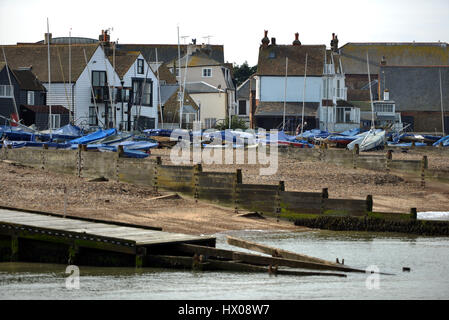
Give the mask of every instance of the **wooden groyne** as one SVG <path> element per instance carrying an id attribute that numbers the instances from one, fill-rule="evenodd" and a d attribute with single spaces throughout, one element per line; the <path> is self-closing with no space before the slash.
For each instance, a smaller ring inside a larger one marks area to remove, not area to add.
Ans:
<path id="1" fill-rule="evenodd" d="M 389 232 L 410 234 L 426 236 L 449 236 L 449 222 L 441 221 L 429 221 L 413 220 L 409 219 L 405 220 L 379 218 L 366 216 L 364 217 L 344 217 L 322 216 L 301 218 L 295 219 L 295 225 L 318 229 L 338 231 L 357 231 L 380 232 Z"/>
<path id="2" fill-rule="evenodd" d="M 85 178 L 103 178 L 115 181 L 150 186 L 156 191 L 163 189 L 181 193 L 194 199 L 216 203 L 233 208 L 236 213 L 241 210 L 293 221 L 313 220 L 318 217 L 356 217 L 364 219 L 373 215 L 373 198 L 370 194 L 364 199 L 334 199 L 328 189 L 324 189 L 320 192 L 299 192 L 286 190 L 283 180 L 276 185 L 244 184 L 241 169 L 231 173 L 215 172 L 204 172 L 201 165 L 189 166 L 176 166 L 163 164 L 161 158 L 149 159 L 130 159 L 121 157 L 119 153 L 114 153 L 87 151 L 82 148 L 75 150 L 54 150 L 30 148 L 11 149 L 3 148 L 0 151 L 0 158 L 32 167 L 59 173 L 70 174 Z M 441 182 L 448 178 L 446 172 L 441 171 L 430 173 L 426 156 L 419 160 L 400 161 L 392 159 L 391 152 L 384 155 L 363 155 L 345 150 L 285 148 L 288 156 L 300 160 L 312 159 L 318 161 L 328 161 L 350 167 L 400 172 L 420 178 L 424 188 L 426 179 L 430 176 L 437 177 Z M 407 213 L 397 214 L 375 213 L 385 220 L 394 222 L 398 218 L 405 221 L 413 221 L 417 218 Z M 400 230 L 413 230 L 416 234 L 416 228 L 404 228 Z M 323 225 L 317 222 L 312 226 Z M 304 225 L 313 225 L 310 221 Z M 418 230 L 429 230 L 423 227 Z"/>

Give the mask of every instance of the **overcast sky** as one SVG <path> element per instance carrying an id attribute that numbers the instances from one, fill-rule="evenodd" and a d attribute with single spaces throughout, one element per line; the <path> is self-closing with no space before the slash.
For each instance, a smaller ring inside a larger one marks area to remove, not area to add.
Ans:
<path id="1" fill-rule="evenodd" d="M 110 40 L 122 43 L 177 44 L 177 26 L 179 25 L 181 36 L 189 36 L 185 40 L 181 39 L 181 43 L 188 42 L 193 38 L 197 38 L 197 43 L 208 42 L 202 37 L 211 36 L 210 44 L 224 44 L 225 60 L 241 64 L 246 60 L 251 65 L 257 64 L 258 50 L 264 30 L 269 30 L 269 37 L 275 37 L 278 44 L 290 44 L 294 39 L 294 33 L 299 32 L 300 41 L 304 44 L 329 44 L 333 31 L 338 35 L 341 46 L 348 42 L 402 42 L 415 41 L 420 42 L 449 41 L 449 0 L 339 0 L 321 0 L 309 1 L 287 0 L 229 0 L 225 1 L 203 0 L 171 0 L 167 1 L 155 0 L 111 0 L 107 1 L 93 0 L 56 1 L 44 0 L 0 0 L 0 44 L 14 44 L 18 42 L 35 42 L 43 39 L 43 35 L 46 31 L 46 18 L 50 20 L 50 31 L 54 37 L 68 36 L 72 27 L 72 35 L 97 39 L 102 29 L 113 28 Z"/>

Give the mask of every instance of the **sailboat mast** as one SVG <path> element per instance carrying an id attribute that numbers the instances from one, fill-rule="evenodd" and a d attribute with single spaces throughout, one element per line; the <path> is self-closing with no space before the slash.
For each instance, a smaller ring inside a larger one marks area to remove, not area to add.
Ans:
<path id="1" fill-rule="evenodd" d="M 5 51 L 3 45 L 2 48 L 4 58 L 7 71 L 8 77 L 9 82 L 12 93 L 12 97 L 16 114 L 17 114 L 18 121 L 20 124 L 20 116 L 18 111 L 16 102 L 13 88 L 10 74 L 9 67 L 8 65 L 6 56 Z"/>
<path id="2" fill-rule="evenodd" d="M 52 139 L 52 110 L 51 103 L 49 103 L 49 97 L 51 90 L 51 76 L 50 57 L 50 42 L 49 23 L 49 19 L 47 18 L 47 43 L 48 63 L 48 88 L 47 99 L 47 103 L 49 107 L 49 125 L 50 139 Z"/>
<path id="3" fill-rule="evenodd" d="M 367 53 L 367 66 L 368 74 L 369 84 L 368 82 L 370 93 L 370 102 L 371 106 L 372 118 L 371 129 L 375 129 L 374 118 L 374 113 L 373 98 L 372 94 L 371 81 L 369 65 L 369 59 L 368 50 Z"/>
<path id="4" fill-rule="evenodd" d="M 164 124 L 162 108 L 161 95 L 160 79 L 159 74 L 159 66 L 157 49 L 156 47 L 155 50 L 156 63 L 157 71 L 158 89 L 158 105 L 160 113 L 161 121 L 161 128 L 163 128 Z"/>
<path id="5" fill-rule="evenodd" d="M 179 120 L 179 128 L 182 129 L 182 104 L 183 102 L 180 95 L 182 94 L 182 90 L 181 73 L 181 62 L 180 45 L 179 26 L 178 24 L 177 28 L 178 42 L 178 64 L 179 74 L 178 72 L 179 80 L 179 90 L 178 97 L 180 105 L 179 108 L 179 115 L 180 113 Z M 175 68 L 175 76 L 176 74 L 176 66 Z"/>
<path id="6" fill-rule="evenodd" d="M 70 27 L 69 36 L 69 72 L 68 70 L 69 78 L 69 89 L 71 93 L 70 95 L 69 110 L 69 122 L 73 124 L 74 124 L 73 118 L 74 114 L 72 116 L 72 112 L 74 113 L 72 102 L 73 100 L 73 90 L 71 80 L 71 29 Z"/>
<path id="7" fill-rule="evenodd" d="M 287 89 L 288 71 L 288 57 L 286 57 L 285 79 L 284 90 L 284 99 L 283 116 L 283 131 L 285 131 L 285 127 L 286 111 L 286 107 L 287 93 Z"/>
<path id="8" fill-rule="evenodd" d="M 442 122 L 442 134 L 443 136 L 445 135 L 445 131 L 444 114 L 443 96 L 442 86 L 441 73 L 441 68 L 439 68 L 439 72 L 440 90 L 440 98 L 441 104 Z"/>
<path id="9" fill-rule="evenodd" d="M 305 102 L 306 86 L 307 70 L 308 58 L 308 54 L 306 53 L 305 63 L 305 67 L 304 84 L 303 98 L 302 115 L 301 133 L 301 138 L 303 134 L 304 124 L 304 116 Z"/>

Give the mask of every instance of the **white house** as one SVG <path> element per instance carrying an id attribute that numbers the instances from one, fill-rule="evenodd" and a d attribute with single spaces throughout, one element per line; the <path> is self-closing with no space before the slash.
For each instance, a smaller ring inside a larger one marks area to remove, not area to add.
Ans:
<path id="1" fill-rule="evenodd" d="M 48 76 L 48 49 L 47 44 L 29 44 L 10 46 L 5 46 L 5 52 L 9 63 L 16 68 L 30 68 L 47 90 L 47 105 L 62 105 L 71 111 L 71 122 L 86 129 L 101 127 L 112 127 L 128 129 L 132 129 L 138 117 L 141 128 L 153 128 L 157 126 L 157 89 L 157 80 L 143 57 L 138 53 L 115 52 L 107 42 L 101 42 L 89 44 L 54 44 L 50 43 L 50 80 Z M 119 102 L 114 99 L 118 91 L 124 93 L 125 99 Z M 128 107 L 131 111 L 131 127 L 127 126 L 129 120 L 124 115 L 128 113 Z M 112 67 L 115 62 L 116 70 Z M 124 108 L 125 100 L 128 105 Z M 146 90 L 141 91 L 144 85 Z"/>
<path id="2" fill-rule="evenodd" d="M 190 94 L 200 108 L 200 119 L 203 128 L 211 128 L 216 121 L 224 120 L 228 117 L 236 114 L 236 103 L 235 94 L 236 90 L 232 80 L 231 69 L 231 65 L 214 60 L 211 54 L 212 52 L 208 45 L 199 46 L 192 44 L 187 47 L 187 54 L 183 56 L 180 60 L 174 59 L 166 65 L 175 76 L 178 82 L 185 83 L 186 89 Z"/>
<path id="3" fill-rule="evenodd" d="M 299 34 L 295 33 L 295 39 L 291 45 L 278 45 L 275 38 L 269 39 L 265 30 L 265 36 L 262 41 L 259 51 L 258 71 L 256 77 L 256 109 L 254 114 L 256 126 L 268 129 L 284 127 L 284 114 L 285 116 L 285 131 L 295 131 L 302 122 L 303 114 L 305 119 L 304 129 L 322 128 L 322 123 L 329 123 L 338 118 L 323 119 L 324 110 L 336 114 L 338 102 L 346 100 L 346 94 L 345 79 L 340 60 L 334 52 L 326 49 L 326 45 L 302 45 L 299 39 Z"/>
<path id="4" fill-rule="evenodd" d="M 154 73 L 140 52 L 127 52 L 122 50 L 111 53 L 111 49 L 108 49 L 108 56 L 109 60 L 114 67 L 119 78 L 119 86 L 116 88 L 114 96 L 117 98 L 114 102 L 116 123 L 118 127 L 127 130 L 134 128 L 141 129 L 146 129 L 157 128 L 158 124 L 158 80 Z M 112 82 L 116 83 L 116 79 Z"/>

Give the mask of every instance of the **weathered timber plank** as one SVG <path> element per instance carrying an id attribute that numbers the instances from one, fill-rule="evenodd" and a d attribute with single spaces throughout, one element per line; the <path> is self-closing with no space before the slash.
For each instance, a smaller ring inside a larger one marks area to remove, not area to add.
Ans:
<path id="1" fill-rule="evenodd" d="M 203 262 L 197 264 L 198 269 L 205 271 L 222 271 L 245 272 L 252 272 L 269 274 L 269 268 L 242 263 L 231 261 L 221 261 L 210 259 L 208 259 Z M 153 267 L 178 267 L 190 269 L 194 267 L 194 259 L 190 257 L 181 257 L 157 255 L 150 255 L 146 257 L 146 261 Z M 346 275 L 342 274 L 318 272 L 309 272 L 289 270 L 279 270 L 275 271 L 277 275 L 309 276 L 329 276 L 346 277 Z"/>
<path id="2" fill-rule="evenodd" d="M 237 184 L 237 188 L 242 192 L 259 191 L 272 191 L 277 192 L 279 187 L 278 185 L 267 185 L 247 184 Z"/>
<path id="3" fill-rule="evenodd" d="M 232 237 L 228 236 L 227 239 L 228 244 L 246 249 L 263 253 L 271 255 L 274 257 L 278 257 L 295 260 L 303 261 L 308 262 L 313 262 L 327 265 L 336 266 L 340 266 L 337 264 L 332 262 L 317 258 L 284 250 L 252 242 L 245 240 Z"/>
<path id="4" fill-rule="evenodd" d="M 365 273 L 365 270 L 352 269 L 342 265 L 337 265 L 335 266 L 318 263 L 309 262 L 273 257 L 269 257 L 246 253 L 201 246 L 188 244 L 180 244 L 173 247 L 182 252 L 199 255 L 201 254 L 207 257 L 222 258 L 239 261 L 246 263 L 266 266 L 270 265 L 286 266 L 286 267 L 307 269 L 316 270 L 329 270 L 349 272 L 354 272 Z"/>

